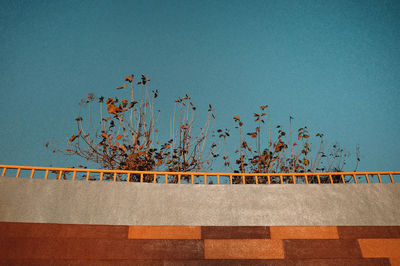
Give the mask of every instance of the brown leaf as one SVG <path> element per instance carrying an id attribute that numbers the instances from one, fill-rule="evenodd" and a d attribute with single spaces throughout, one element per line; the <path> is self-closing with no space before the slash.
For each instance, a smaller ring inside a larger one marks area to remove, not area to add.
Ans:
<path id="1" fill-rule="evenodd" d="M 127 81 L 131 83 L 133 82 L 131 81 L 133 81 L 131 76 L 126 76 L 125 79 L 125 81 Z"/>
<path id="2" fill-rule="evenodd" d="M 246 134 L 252 137 L 252 138 L 256 138 L 257 136 L 257 132 L 250 132 L 252 133 L 248 133 Z"/>
<path id="3" fill-rule="evenodd" d="M 240 117 L 239 116 L 235 116 L 232 118 L 236 121 L 240 121 Z"/>
<path id="4" fill-rule="evenodd" d="M 124 136 L 120 135 L 119 135 L 115 138 L 118 140 L 119 140 Z"/>
<path id="5" fill-rule="evenodd" d="M 116 88 L 119 90 L 125 88 L 122 86 L 120 86 Z"/>
<path id="6" fill-rule="evenodd" d="M 263 110 L 269 107 L 267 106 L 269 105 L 263 105 L 259 107 L 261 108 L 259 109 Z"/>
<path id="7" fill-rule="evenodd" d="M 125 107 L 127 106 L 128 102 L 128 100 L 124 99 L 120 102 L 122 102 L 122 106 Z"/>
<path id="8" fill-rule="evenodd" d="M 74 135 L 70 137 L 69 141 L 72 142 L 79 136 L 77 136 Z"/>
<path id="9" fill-rule="evenodd" d="M 118 107 L 113 104 L 109 104 L 107 108 L 108 112 L 108 113 L 112 114 L 116 114 L 118 110 Z"/>
<path id="10" fill-rule="evenodd" d="M 138 101 L 133 101 L 132 103 L 131 101 L 129 108 L 135 107 L 134 106 L 137 102 Z"/>
<path id="11" fill-rule="evenodd" d="M 109 97 L 106 102 L 107 105 L 114 102 L 113 98 L 111 97 Z"/>

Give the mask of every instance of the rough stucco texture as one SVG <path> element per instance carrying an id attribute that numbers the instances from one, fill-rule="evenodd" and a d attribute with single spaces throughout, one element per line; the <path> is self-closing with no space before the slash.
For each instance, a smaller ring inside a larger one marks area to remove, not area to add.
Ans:
<path id="1" fill-rule="evenodd" d="M 81 224 L 142 225 L 180 225 L 225 226 L 308 225 L 400 225 L 400 184 L 339 184 L 317 185 L 191 185 L 99 182 L 69 181 L 11 178 L 0 178 L 0 221 Z"/>

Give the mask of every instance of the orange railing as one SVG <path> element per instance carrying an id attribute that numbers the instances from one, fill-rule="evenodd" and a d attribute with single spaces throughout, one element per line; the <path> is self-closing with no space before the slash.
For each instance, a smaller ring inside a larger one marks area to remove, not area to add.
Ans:
<path id="1" fill-rule="evenodd" d="M 302 184 L 343 183 L 400 183 L 400 171 L 362 172 L 330 172 L 308 173 L 227 173 L 193 172 L 170 172 L 148 171 L 115 170 L 95 169 L 60 168 L 50 167 L 36 167 L 26 166 L 0 165 L 1 177 L 29 178 L 58 179 L 68 180 L 107 181 L 145 182 L 152 183 L 176 183 L 181 184 L 185 183 L 192 184 L 198 183 L 209 184 L 286 184 Z M 42 172 L 44 176 L 38 177 L 38 172 Z"/>

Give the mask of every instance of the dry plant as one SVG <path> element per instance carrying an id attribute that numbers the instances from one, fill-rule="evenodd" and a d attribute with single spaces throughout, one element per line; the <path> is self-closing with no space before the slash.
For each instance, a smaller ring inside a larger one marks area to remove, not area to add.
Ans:
<path id="1" fill-rule="evenodd" d="M 225 157 L 225 165 L 228 165 L 235 173 L 294 173 L 317 172 L 342 172 L 349 154 L 337 143 L 332 145 L 329 149 L 328 153 L 325 152 L 326 144 L 323 133 L 317 133 L 315 136 L 319 141 L 318 150 L 313 154 L 311 151 L 312 145 L 310 141 L 310 133 L 306 126 L 298 129 L 295 133 L 292 125 L 293 117 L 289 116 L 289 136 L 280 125 L 276 126 L 278 138 L 274 141 L 271 140 L 271 120 L 270 109 L 268 105 L 262 105 L 259 113 L 254 113 L 255 130 L 244 135 L 243 128 L 244 123 L 239 116 L 234 116 L 233 118 L 239 131 L 239 146 L 234 152 L 238 154 L 238 158 L 235 162 L 237 169 L 233 168 L 229 158 Z M 333 175 L 334 182 L 339 182 L 340 175 Z M 243 178 L 239 176 L 234 181 L 239 184 Z M 359 158 L 359 148 L 357 147 L 357 169 Z M 317 182 L 316 177 L 311 177 L 311 183 Z M 245 181 L 250 183 L 254 182 L 254 178 L 250 178 Z M 289 176 L 285 182 L 293 182 Z M 323 182 L 328 181 L 328 177 L 323 177 Z M 251 137 L 250 141 L 246 141 L 246 136 Z M 278 182 L 278 179 L 271 181 Z"/>
<path id="2" fill-rule="evenodd" d="M 165 143 L 161 145 L 158 136 L 158 130 L 156 126 L 157 119 L 153 101 L 158 97 L 158 90 L 150 92 L 148 85 L 151 80 L 142 74 L 138 82 L 134 82 L 134 75 L 126 76 L 124 85 L 115 88 L 119 90 L 130 90 L 128 98 L 111 97 L 107 99 L 103 97 L 95 98 L 92 93 L 81 103 L 88 106 L 88 121 L 84 122 L 83 117 L 79 115 L 76 119 L 77 127 L 77 133 L 71 136 L 65 145 L 69 147 L 60 150 L 50 143 L 46 143 L 47 147 L 51 146 L 54 152 L 60 152 L 67 155 L 76 155 L 98 164 L 101 168 L 110 169 L 153 171 L 157 170 L 183 172 L 208 169 L 211 165 L 212 159 L 218 156 L 216 152 L 218 144 L 207 145 L 212 122 L 215 118 L 212 106 L 209 106 L 207 119 L 199 132 L 195 132 L 194 126 L 197 115 L 196 108 L 188 94 L 176 100 L 170 128 L 171 138 Z M 94 104 L 99 104 L 99 115 L 92 116 Z M 130 179 L 135 182 L 140 177 L 136 176 Z M 95 117 L 99 117 L 99 123 L 94 123 Z M 149 181 L 154 176 L 145 176 Z"/>
<path id="3" fill-rule="evenodd" d="M 135 83 L 133 74 L 125 77 L 124 85 L 115 88 L 119 91 L 127 91 L 128 97 L 119 99 L 118 97 L 98 98 L 91 94 L 81 102 L 81 107 L 88 107 L 85 122 L 79 111 L 79 115 L 76 119 L 77 127 L 77 132 L 68 139 L 65 149 L 60 149 L 47 142 L 46 147 L 52 147 L 54 152 L 78 156 L 98 164 L 101 168 L 126 170 L 183 172 L 198 171 L 204 171 L 210 168 L 215 158 L 219 156 L 219 147 L 224 146 L 224 165 L 236 173 L 294 173 L 317 172 L 342 172 L 349 154 L 337 144 L 332 145 L 326 154 L 326 145 L 323 134 L 319 133 L 315 135 L 319 142 L 318 149 L 315 153 L 311 152 L 310 134 L 307 127 L 301 127 L 294 133 L 292 123 L 294 117 L 289 117 L 289 134 L 286 133 L 280 125 L 276 126 L 278 136 L 276 140 L 272 142 L 272 133 L 270 109 L 268 105 L 260 106 L 260 113 L 254 113 L 255 130 L 244 134 L 243 127 L 244 123 L 238 115 L 233 117 L 240 136 L 239 146 L 235 151 L 239 158 L 235 160 L 236 168 L 232 165 L 228 151 L 226 139 L 229 135 L 229 130 L 217 129 L 218 142 L 208 143 L 215 135 L 211 133 L 215 117 L 213 113 L 213 107 L 209 105 L 207 118 L 202 127 L 195 127 L 195 123 L 198 117 L 198 111 L 188 94 L 176 100 L 170 122 L 170 138 L 161 145 L 157 125 L 159 111 L 155 111 L 155 100 L 159 94 L 158 90 L 150 91 L 148 85 L 150 81 L 143 73 Z M 153 181 L 154 175 L 144 175 L 144 181 Z M 238 176 L 232 180 L 236 183 L 242 182 L 242 178 Z M 356 148 L 357 159 L 356 172 L 359 160 L 359 147 Z M 134 175 L 130 180 L 139 181 L 140 175 Z M 340 181 L 340 175 L 333 175 L 334 182 Z M 249 177 L 246 183 L 253 183 L 255 179 Z M 177 176 L 173 176 L 171 182 L 177 182 Z M 317 182 L 316 177 L 311 176 L 311 182 Z M 189 180 L 189 176 L 182 175 L 183 180 Z M 327 181 L 329 177 L 323 177 L 323 182 Z M 95 109 L 99 112 L 93 111 L 95 105 L 100 105 Z M 292 177 L 288 177 L 287 182 L 291 182 Z M 114 178 L 106 174 L 105 178 Z M 273 178 L 272 182 L 280 181 Z"/>

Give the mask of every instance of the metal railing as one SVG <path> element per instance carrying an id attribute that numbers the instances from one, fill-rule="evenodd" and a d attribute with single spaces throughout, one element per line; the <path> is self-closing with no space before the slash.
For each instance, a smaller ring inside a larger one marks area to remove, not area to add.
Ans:
<path id="1" fill-rule="evenodd" d="M 330 172 L 308 173 L 223 173 L 201 172 L 169 172 L 147 171 L 116 170 L 73 168 L 39 167 L 6 165 L 0 165 L 1 177 L 29 178 L 31 179 L 35 178 L 69 180 L 104 181 L 115 181 L 156 183 L 193 184 L 322 184 L 345 183 L 400 183 L 400 171 L 360 172 Z M 39 172 L 45 173 L 43 177 L 36 177 Z M 11 172 L 12 169 L 15 175 L 9 176 L 6 174 Z"/>

